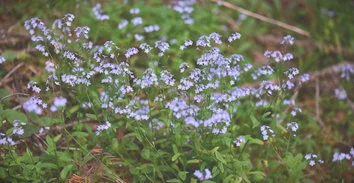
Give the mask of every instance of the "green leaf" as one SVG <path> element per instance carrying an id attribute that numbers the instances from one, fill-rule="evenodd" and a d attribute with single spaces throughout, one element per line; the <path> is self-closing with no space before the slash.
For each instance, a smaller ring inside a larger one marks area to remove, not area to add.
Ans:
<path id="1" fill-rule="evenodd" d="M 0 99 L 2 99 L 2 98 L 7 96 L 11 94 L 12 93 L 7 90 L 2 88 L 0 88 Z"/>
<path id="2" fill-rule="evenodd" d="M 73 132 L 72 135 L 72 136 L 77 137 L 86 137 L 89 135 L 85 132 L 81 132 L 75 131 L 77 132 Z"/>
<path id="3" fill-rule="evenodd" d="M 287 131 L 282 125 L 278 124 L 275 126 L 283 132 L 286 133 Z"/>
<path id="4" fill-rule="evenodd" d="M 62 180 L 66 180 L 67 175 L 71 169 L 72 169 L 73 165 L 67 165 L 67 167 L 66 165 L 60 173 L 60 177 Z"/>
<path id="5" fill-rule="evenodd" d="M 250 116 L 252 123 L 252 128 L 255 128 L 259 126 L 260 124 L 260 122 L 252 115 L 250 115 Z"/>
<path id="6" fill-rule="evenodd" d="M 196 164 L 200 163 L 200 160 L 196 159 L 191 159 L 193 160 L 189 160 L 188 159 L 187 164 Z"/>
<path id="7" fill-rule="evenodd" d="M 178 153 L 178 149 L 176 145 L 177 144 L 172 144 L 172 146 L 174 154 Z"/>
<path id="8" fill-rule="evenodd" d="M 37 166 L 41 168 L 47 168 L 56 169 L 59 167 L 55 164 L 51 163 L 38 163 Z"/>
<path id="9" fill-rule="evenodd" d="M 250 179 L 251 179 L 252 182 L 257 182 L 263 180 L 264 180 L 265 176 L 266 177 L 265 173 L 264 173 L 260 171 L 252 171 L 254 172 L 249 172 L 250 175 L 252 175 Z"/>
<path id="10" fill-rule="evenodd" d="M 177 160 L 180 155 L 181 157 L 181 154 L 179 153 L 175 154 L 171 159 L 172 161 L 176 161 Z"/>
<path id="11" fill-rule="evenodd" d="M 218 164 L 218 168 L 222 174 L 224 172 L 224 168 L 223 164 L 219 162 Z"/>
<path id="12" fill-rule="evenodd" d="M 189 172 L 183 171 L 181 172 L 179 172 L 178 175 L 183 181 L 185 180 L 187 175 Z"/>
<path id="13" fill-rule="evenodd" d="M 218 147 L 213 148 L 210 152 L 210 153 L 214 153 L 218 151 L 217 150 L 220 148 Z"/>
<path id="14" fill-rule="evenodd" d="M 48 145 L 47 150 L 50 154 L 51 153 L 55 151 L 56 146 L 54 141 L 48 134 L 46 137 L 46 141 Z"/>
<path id="15" fill-rule="evenodd" d="M 262 115 L 262 119 L 264 119 L 272 113 L 273 112 L 267 112 Z"/>
<path id="16" fill-rule="evenodd" d="M 249 140 L 250 141 L 247 143 L 252 144 L 264 145 L 264 142 L 261 140 L 253 138 L 250 137 Z"/>
<path id="17" fill-rule="evenodd" d="M 87 117 L 92 119 L 97 120 L 97 115 L 93 114 L 86 113 L 86 115 Z"/>
<path id="18" fill-rule="evenodd" d="M 67 116 L 70 117 L 77 112 L 80 108 L 80 106 L 78 105 L 76 105 L 72 107 L 68 110 L 68 112 Z"/>
<path id="19" fill-rule="evenodd" d="M 226 162 L 224 158 L 222 156 L 217 150 L 215 153 L 215 155 L 216 159 L 220 161 L 221 163 L 226 164 Z"/>
<path id="20" fill-rule="evenodd" d="M 143 149 L 142 153 L 141 154 L 144 159 L 149 160 L 151 156 L 150 150 L 148 149 Z"/>
<path id="21" fill-rule="evenodd" d="M 60 135 L 55 136 L 53 139 L 54 142 L 58 142 L 62 136 L 62 134 L 58 134 Z"/>
<path id="22" fill-rule="evenodd" d="M 8 109 L 8 110 L 3 111 L 3 113 L 1 113 L 1 117 L 4 118 L 5 118 L 11 122 L 14 122 L 12 121 L 17 120 L 27 123 L 27 119 L 26 115 L 22 113 L 15 110 Z"/>
<path id="23" fill-rule="evenodd" d="M 2 53 L 3 58 L 4 57 L 6 61 L 11 61 L 17 58 L 17 56 L 16 52 L 10 51 L 11 50 L 6 50 L 6 51 Z"/>

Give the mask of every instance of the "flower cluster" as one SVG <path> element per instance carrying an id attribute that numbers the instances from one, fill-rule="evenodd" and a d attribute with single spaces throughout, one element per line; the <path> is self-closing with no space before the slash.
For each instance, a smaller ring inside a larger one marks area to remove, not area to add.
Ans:
<path id="1" fill-rule="evenodd" d="M 194 0 L 189 0 L 185 1 L 175 1 L 175 3 L 172 7 L 172 9 L 180 14 L 185 24 L 192 24 L 194 23 L 194 19 L 189 15 L 193 12 L 194 8 L 192 6 L 197 2 Z"/>
<path id="2" fill-rule="evenodd" d="M 54 98 L 53 104 L 50 108 L 50 110 L 53 112 L 55 112 L 59 109 L 57 108 L 64 107 L 65 107 L 67 102 L 67 99 L 61 96 L 59 97 Z"/>
<path id="3" fill-rule="evenodd" d="M 211 179 L 212 177 L 211 171 L 207 168 L 203 171 L 197 170 L 194 172 L 194 176 L 198 178 L 198 179 L 202 181 Z"/>
<path id="4" fill-rule="evenodd" d="M 293 45 L 294 43 L 294 37 L 290 36 L 292 35 L 288 35 L 282 38 L 284 39 L 279 43 L 282 44 L 288 44 Z"/>
<path id="5" fill-rule="evenodd" d="M 12 133 L 8 135 L 5 134 L 0 132 L 0 145 L 15 145 L 16 142 L 15 141 L 11 136 L 15 135 L 20 136 L 22 136 L 24 133 L 23 125 L 24 126 L 27 124 L 19 120 L 14 120 L 12 126 L 13 126 L 12 131 Z"/>
<path id="6" fill-rule="evenodd" d="M 347 97 L 346 91 L 344 89 L 340 89 L 336 88 L 334 91 L 334 93 L 337 99 L 342 100 L 346 99 Z"/>
<path id="7" fill-rule="evenodd" d="M 102 14 L 101 4 L 97 3 L 99 4 L 96 4 L 94 8 L 92 8 L 92 11 L 94 15 L 97 20 L 102 20 L 100 21 L 104 20 L 108 20 L 110 17 L 108 15 Z"/>
<path id="8" fill-rule="evenodd" d="M 350 150 L 350 152 L 348 153 L 337 152 L 333 154 L 332 162 L 338 162 L 342 161 L 346 159 L 347 160 L 351 160 L 352 158 L 352 166 L 354 166 L 354 150 L 353 146 Z"/>
<path id="9" fill-rule="evenodd" d="M 235 145 L 239 147 L 240 146 L 244 143 L 246 142 L 245 138 L 241 136 L 237 138 L 234 142 Z"/>
<path id="10" fill-rule="evenodd" d="M 107 121 L 106 120 L 105 124 L 101 125 L 98 125 L 96 131 L 96 135 L 100 135 L 102 131 L 109 129 L 111 127 L 111 123 Z"/>
<path id="11" fill-rule="evenodd" d="M 10 145 L 14 145 L 15 143 L 15 142 L 11 137 L 7 137 L 4 133 L 0 133 L 0 145 L 8 145 L 6 144 Z"/>
<path id="12" fill-rule="evenodd" d="M 12 133 L 18 135 L 23 135 L 24 133 L 24 129 L 21 127 L 26 125 L 27 124 L 18 120 L 14 120 L 13 123 L 13 128 L 14 126 L 13 131 Z"/>
<path id="13" fill-rule="evenodd" d="M 344 80 L 351 81 L 349 80 L 353 79 L 352 81 L 354 82 L 354 76 L 353 78 L 354 72 L 354 66 L 350 64 L 346 64 L 344 65 L 343 65 L 340 67 L 341 73 L 340 77 L 346 79 Z"/>
<path id="14" fill-rule="evenodd" d="M 36 97 L 31 97 L 30 99 L 23 104 L 23 109 L 27 112 L 33 112 L 37 114 L 37 115 L 41 115 L 43 111 L 44 110 L 42 109 L 47 107 L 47 103 L 46 105 L 40 98 Z"/>
<path id="15" fill-rule="evenodd" d="M 293 136 L 296 136 L 295 132 L 297 131 L 299 127 L 298 123 L 294 122 L 289 122 L 291 123 L 288 123 L 286 128 L 288 129 L 286 130 L 292 130 L 290 131 L 294 132 Z"/>
<path id="16" fill-rule="evenodd" d="M 321 164 L 325 163 L 324 162 L 323 160 L 317 158 L 319 157 L 315 154 L 310 153 L 305 155 L 305 159 L 309 161 L 309 165 L 312 166 L 314 166 L 316 163 L 316 161 Z"/>
<path id="17" fill-rule="evenodd" d="M 41 89 L 37 86 L 37 82 L 30 81 L 27 85 L 28 90 L 29 89 L 33 89 L 31 90 L 34 91 L 36 93 L 40 93 Z"/>
<path id="18" fill-rule="evenodd" d="M 145 26 L 144 29 L 146 33 L 148 33 L 158 31 L 160 30 L 160 26 L 156 24 L 153 25 Z"/>
<path id="19" fill-rule="evenodd" d="M 229 35 L 228 40 L 230 43 L 236 40 L 241 38 L 241 34 L 236 32 L 237 33 L 233 33 L 230 37 Z"/>
<path id="20" fill-rule="evenodd" d="M 263 140 L 265 140 L 265 141 L 269 139 L 269 136 L 274 137 L 275 137 L 274 131 L 268 126 L 264 125 L 262 127 L 261 125 L 261 129 L 260 127 L 263 136 Z"/>
<path id="21" fill-rule="evenodd" d="M 4 63 L 6 61 L 4 57 L 2 56 L 0 56 L 0 64 Z"/>

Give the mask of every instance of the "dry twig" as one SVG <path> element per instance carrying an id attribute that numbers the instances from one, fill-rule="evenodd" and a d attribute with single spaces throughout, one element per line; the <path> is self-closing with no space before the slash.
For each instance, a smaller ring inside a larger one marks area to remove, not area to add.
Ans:
<path id="1" fill-rule="evenodd" d="M 21 67 L 25 64 L 24 63 L 20 63 L 14 67 L 9 73 L 5 75 L 5 77 L 0 80 L 0 86 L 5 83 L 4 81 L 9 77 L 16 71 Z"/>
<path id="2" fill-rule="evenodd" d="M 307 37 L 310 37 L 310 33 L 297 27 L 272 19 L 264 16 L 247 10 L 237 6 L 231 3 L 225 1 L 215 0 L 210 0 L 212 1 L 229 8 L 237 11 L 248 16 L 258 19 L 263 21 L 286 29 L 297 33 L 303 35 Z"/>

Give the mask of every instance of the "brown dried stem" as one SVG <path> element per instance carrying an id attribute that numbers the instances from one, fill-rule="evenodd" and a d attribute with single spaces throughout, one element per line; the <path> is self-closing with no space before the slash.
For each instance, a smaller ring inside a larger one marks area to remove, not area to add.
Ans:
<path id="1" fill-rule="evenodd" d="M 241 13 L 246 15 L 260 20 L 266 22 L 283 28 L 297 33 L 304 36 L 309 37 L 310 37 L 310 33 L 309 32 L 294 26 L 269 18 L 264 16 L 247 10 L 237 6 L 231 3 L 225 1 L 215 0 L 210 0 L 231 9 L 235 10 Z"/>

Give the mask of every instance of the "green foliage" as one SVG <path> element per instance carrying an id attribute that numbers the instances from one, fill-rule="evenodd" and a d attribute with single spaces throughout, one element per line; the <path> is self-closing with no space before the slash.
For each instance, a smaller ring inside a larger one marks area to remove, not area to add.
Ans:
<path id="1" fill-rule="evenodd" d="M 47 79 L 44 74 L 36 79 L 41 86 L 48 85 L 50 92 L 41 92 L 41 97 L 48 102 L 48 110 L 42 115 L 19 110 L 10 101 L 11 93 L 7 90 L 0 88 L 0 127 L 1 139 L 11 138 L 19 144 L 13 145 L 7 142 L 0 145 L 0 182 L 67 182 L 77 176 L 88 182 L 118 181 L 125 182 L 199 182 L 209 183 L 216 182 L 311 182 L 353 179 L 346 174 L 352 170 L 348 162 L 343 162 L 339 165 L 331 164 L 333 150 L 332 145 L 337 141 L 349 148 L 351 144 L 342 138 L 354 135 L 354 129 L 351 122 L 354 113 L 350 110 L 339 124 L 343 128 L 333 126 L 337 131 L 329 142 L 322 142 L 322 129 L 318 127 L 312 107 L 304 102 L 298 105 L 305 108 L 302 114 L 290 115 L 291 105 L 284 105 L 284 100 L 294 97 L 298 93 L 281 88 L 276 92 L 266 93 L 262 96 L 247 96 L 223 106 L 212 102 L 211 97 L 216 93 L 211 88 L 204 90 L 203 94 L 207 99 L 200 103 L 192 102 L 199 94 L 192 90 L 181 92 L 159 83 L 156 87 L 139 88 L 133 79 L 143 77 L 145 69 L 150 69 L 160 77 L 163 70 L 169 70 L 176 80 L 187 77 L 189 72 L 196 68 L 201 68 L 194 62 L 202 55 L 208 52 L 208 48 L 195 47 L 181 51 L 179 47 L 186 40 L 196 41 L 201 36 L 216 32 L 223 36 L 225 44 L 217 45 L 221 53 L 228 56 L 237 52 L 246 55 L 253 51 L 263 52 L 259 45 L 252 41 L 254 36 L 264 34 L 274 28 L 250 17 L 240 19 L 241 15 L 214 3 L 198 2 L 192 14 L 194 24 L 186 25 L 180 15 L 161 1 L 135 2 L 124 3 L 113 1 L 102 2 L 102 13 L 110 16 L 110 20 L 100 21 L 93 16 L 92 8 L 96 5 L 91 2 L 79 2 L 75 8 L 68 2 L 51 1 L 47 3 L 35 3 L 27 2 L 14 8 L 14 14 L 21 14 L 26 4 L 36 9 L 51 8 L 57 10 L 50 16 L 40 11 L 33 13 L 49 25 L 54 19 L 71 12 L 77 16 L 73 24 L 77 26 L 90 26 L 89 37 L 94 44 L 102 45 L 109 40 L 115 43 L 103 48 L 101 53 L 109 63 L 125 63 L 124 53 L 131 47 L 138 48 L 141 43 L 133 35 L 138 34 L 145 36 L 144 42 L 154 46 L 156 40 L 175 41 L 162 57 L 156 49 L 146 54 L 141 52 L 129 58 L 127 68 L 135 78 L 129 78 L 123 74 L 111 76 L 114 82 L 102 83 L 105 75 L 94 75 L 90 86 L 78 85 L 73 87 L 63 81 L 62 74 L 73 73 L 78 66 L 63 55 L 55 53 L 54 48 L 47 42 L 45 46 L 50 55 L 50 60 L 57 66 L 53 76 L 60 78 L 55 82 Z M 212 117 L 214 112 L 210 106 L 216 106 L 230 114 L 230 121 L 225 133 L 216 133 L 212 130 L 222 131 L 223 124 L 196 127 L 179 118 L 164 103 L 184 95 L 188 105 L 197 105 L 200 109 L 196 118 L 200 120 L 206 120 Z M 342 31 L 338 25 L 349 20 L 345 13 L 338 11 L 334 19 L 323 16 L 308 18 L 311 20 L 316 18 L 316 22 L 310 27 L 315 39 L 321 42 L 332 44 L 339 48 L 346 46 L 352 48 L 354 44 L 352 40 L 340 35 Z M 323 52 L 306 57 L 307 49 L 297 45 L 293 49 L 299 54 L 293 63 L 271 63 L 275 71 L 274 75 L 259 76 L 259 81 L 271 80 L 280 85 L 286 80 L 284 74 L 289 67 L 299 65 L 301 72 L 319 69 L 324 66 L 315 62 L 307 62 L 308 58 L 322 58 L 326 56 L 326 46 Z M 288 14 L 284 15 L 283 1 L 246 1 L 235 0 L 229 2 L 246 7 L 251 11 L 262 12 L 269 17 L 285 21 L 292 18 L 304 27 L 306 22 L 298 21 L 305 13 L 289 1 L 289 9 L 300 12 L 298 16 Z M 116 96 L 109 102 L 120 107 L 132 105 L 131 109 L 142 109 L 143 103 L 130 103 L 140 97 L 147 101 L 149 109 L 149 120 L 137 120 L 103 106 L 102 95 L 103 90 L 109 96 Z M 72 44 L 64 43 L 66 49 L 71 51 L 84 62 L 79 66 L 88 73 L 96 61 L 92 56 L 92 51 L 84 49 L 81 44 L 83 40 L 72 40 Z M 250 75 L 242 76 L 236 82 L 231 76 L 220 79 L 220 89 L 217 94 L 225 94 L 235 87 L 242 87 L 254 81 Z M 331 104 L 335 100 L 339 105 L 324 105 L 324 111 L 333 111 L 325 115 L 331 119 L 350 108 L 349 103 L 328 97 L 321 100 L 321 104 Z M 326 177 L 318 161 L 314 167 L 309 166 L 309 160 L 304 158 L 307 153 L 317 153 L 319 158 L 323 158 L 332 173 Z M 8 50 L 0 54 L 11 64 L 19 60 L 26 60 L 31 56 Z M 116 26 L 125 19 L 130 20 L 137 16 L 143 17 L 143 23 L 135 26 L 131 23 L 119 30 Z M 50 111 L 54 98 L 62 95 L 68 100 L 65 106 L 58 107 L 57 111 Z M 225 38 L 236 30 L 235 23 L 242 35 L 242 39 L 229 44 Z M 120 98 L 116 95 L 122 85 L 134 86 L 134 91 Z M 195 175 L 196 170 L 203 172 L 209 170 L 213 176 L 203 181 Z M 259 67 L 248 55 L 238 66 L 243 68 L 247 64 L 255 65 L 253 72 Z M 143 26 L 157 24 L 161 27 L 158 32 L 146 33 Z M 296 133 L 286 126 L 287 122 L 297 121 L 300 127 Z M 274 136 L 268 131 L 268 140 L 260 130 L 264 124 L 274 131 Z M 353 91 L 353 83 L 343 81 L 340 87 Z M 340 9 L 332 2 L 321 2 L 323 7 Z M 191 66 L 182 74 L 179 67 L 184 62 Z M 318 11 L 318 1 L 304 3 Z M 134 16 L 128 12 L 132 8 L 140 8 L 140 14 Z M 100 131 L 99 128 L 107 121 L 111 122 L 109 128 Z M 260 99 L 267 99 L 268 105 L 256 106 Z M 344 33 L 348 38 L 354 26 L 350 26 Z M 15 126 L 17 120 L 27 124 L 22 127 Z M 22 128 L 25 134 L 17 135 L 13 132 Z M 244 141 L 239 145 L 234 141 L 243 136 Z M 116 58 L 109 60 L 109 55 L 115 53 Z M 161 101 L 155 100 L 157 96 L 165 96 Z M 342 128 L 346 129 L 344 137 L 340 132 Z M 54 35 L 59 35 L 61 30 L 57 29 Z M 22 18 L 27 19 L 32 17 L 26 14 Z M 284 46 L 281 50 L 288 51 L 288 47 Z M 335 59 L 346 56 L 336 55 Z M 42 63 L 45 58 L 38 56 Z M 345 12 L 352 10 L 346 6 Z M 205 79 L 201 84 L 209 84 Z M 330 60 L 334 57 L 326 57 L 325 60 Z M 91 107 L 82 107 L 90 103 Z M 120 46 L 116 51 L 113 46 Z M 1 7 L 0 12 L 7 11 Z M 0 75 L 7 74 L 1 70 Z"/>

